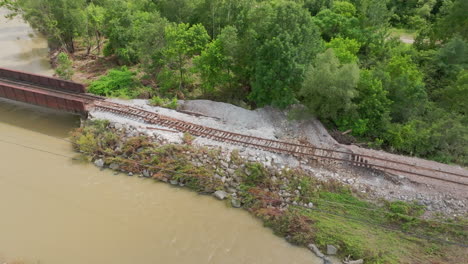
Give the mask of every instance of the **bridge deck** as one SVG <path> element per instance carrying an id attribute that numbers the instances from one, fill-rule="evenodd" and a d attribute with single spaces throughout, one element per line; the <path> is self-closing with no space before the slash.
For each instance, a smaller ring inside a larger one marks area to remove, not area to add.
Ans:
<path id="1" fill-rule="evenodd" d="M 32 104 L 49 108 L 80 114 L 87 114 L 87 105 L 100 98 L 84 93 L 84 86 L 79 84 L 50 77 L 32 74 L 0 68 L 0 96 L 8 99 Z"/>

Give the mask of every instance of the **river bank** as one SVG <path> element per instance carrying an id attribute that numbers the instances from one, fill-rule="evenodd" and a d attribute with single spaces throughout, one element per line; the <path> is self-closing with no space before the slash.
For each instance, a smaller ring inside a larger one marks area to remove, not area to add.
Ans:
<path id="1" fill-rule="evenodd" d="M 193 137 L 185 133 L 180 144 L 170 143 L 163 139 L 149 136 L 129 125 L 104 121 L 91 121 L 86 123 L 72 134 L 72 140 L 77 151 L 82 153 L 99 168 L 109 168 L 117 172 L 123 172 L 127 175 L 153 179 L 173 185 L 190 189 L 200 193 L 213 195 L 233 207 L 244 208 L 260 219 L 277 234 L 285 238 L 292 243 L 307 247 L 313 251 L 327 263 L 328 259 L 317 250 L 351 260 L 363 259 L 367 263 L 459 263 L 468 256 L 458 247 L 426 239 L 440 237 L 449 238 L 451 242 L 467 240 L 463 221 L 447 223 L 431 220 L 425 220 L 420 217 L 425 211 L 421 205 L 381 200 L 376 203 L 366 202 L 365 195 L 337 181 L 323 181 L 303 170 L 264 164 L 257 161 L 249 161 L 237 151 L 227 151 L 220 148 L 208 148 L 193 145 Z"/>

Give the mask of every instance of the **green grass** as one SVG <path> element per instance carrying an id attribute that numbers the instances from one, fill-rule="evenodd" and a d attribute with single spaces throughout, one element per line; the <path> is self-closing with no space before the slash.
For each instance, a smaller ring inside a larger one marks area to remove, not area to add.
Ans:
<path id="1" fill-rule="evenodd" d="M 416 36 L 417 36 L 417 32 L 416 30 L 406 29 L 393 28 L 389 30 L 390 36 L 394 37 L 410 39 L 415 40 Z M 406 43 L 404 44 L 408 44 L 410 45 L 412 44 Z"/>
<path id="2" fill-rule="evenodd" d="M 397 36 L 402 36 L 402 35 L 406 36 L 415 37 L 417 33 L 417 30 L 409 29 L 397 28 L 393 28 L 389 30 L 390 34 Z"/>

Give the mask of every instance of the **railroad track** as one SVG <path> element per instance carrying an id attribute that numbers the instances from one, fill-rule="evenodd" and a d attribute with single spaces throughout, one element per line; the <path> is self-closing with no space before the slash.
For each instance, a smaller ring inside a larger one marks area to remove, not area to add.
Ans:
<path id="1" fill-rule="evenodd" d="M 94 105 L 95 109 L 112 113 L 132 119 L 149 124 L 157 125 L 168 128 L 174 129 L 181 132 L 186 132 L 192 135 L 229 143 L 282 154 L 287 154 L 299 157 L 311 158 L 321 162 L 333 162 L 359 167 L 378 170 L 395 174 L 411 175 L 438 180 L 464 186 L 468 186 L 468 174 L 438 170 L 403 162 L 349 152 L 315 147 L 310 145 L 298 144 L 246 135 L 230 132 L 183 121 L 162 115 L 139 108 L 100 100 L 95 100 Z"/>

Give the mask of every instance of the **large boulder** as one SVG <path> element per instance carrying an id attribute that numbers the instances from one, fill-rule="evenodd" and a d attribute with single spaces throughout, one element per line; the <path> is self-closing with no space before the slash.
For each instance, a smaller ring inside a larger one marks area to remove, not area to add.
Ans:
<path id="1" fill-rule="evenodd" d="M 104 163 L 103 159 L 98 159 L 94 161 L 94 163 L 97 167 L 102 168 L 104 167 Z"/>
<path id="2" fill-rule="evenodd" d="M 220 200 L 224 200 L 227 196 L 228 194 L 224 191 L 219 190 L 217 191 L 213 194 L 216 198 Z"/>
<path id="3" fill-rule="evenodd" d="M 327 245 L 327 255 L 336 255 L 337 253 L 337 248 L 335 246 L 331 245 Z"/>

